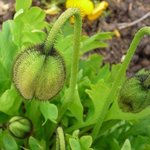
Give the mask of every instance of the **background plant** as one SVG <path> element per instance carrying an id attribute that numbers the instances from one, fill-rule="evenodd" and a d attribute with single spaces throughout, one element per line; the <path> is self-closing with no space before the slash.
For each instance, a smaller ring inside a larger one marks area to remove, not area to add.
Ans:
<path id="1" fill-rule="evenodd" d="M 42 43 L 46 38 L 46 33 L 42 30 L 46 29 L 48 33 L 52 25 L 49 25 L 44 21 L 45 17 L 44 11 L 36 7 L 30 7 L 32 1 L 27 1 L 24 3 L 18 0 L 16 3 L 16 13 L 13 20 L 8 21 L 3 24 L 3 29 L 0 35 L 0 70 L 1 74 L 0 83 L 0 91 L 1 95 L 0 100 L 0 121 L 2 125 L 2 129 L 0 133 L 0 144 L 3 149 L 19 149 L 19 147 L 25 147 L 31 149 L 49 149 L 49 147 L 54 148 L 55 142 L 55 133 L 52 137 L 53 127 L 57 122 L 58 112 L 68 91 L 68 87 L 70 74 L 69 75 L 70 70 L 72 50 L 72 43 L 71 43 L 73 36 L 73 27 L 68 23 L 64 26 L 55 43 L 55 46 L 64 57 L 67 67 L 67 78 L 66 85 L 61 93 L 50 102 L 40 103 L 36 101 L 30 101 L 26 102 L 18 93 L 14 87 L 11 76 L 12 70 L 12 62 L 20 51 L 24 48 L 31 45 Z M 112 88 L 112 85 L 118 74 L 118 71 L 122 64 L 114 65 L 110 68 L 109 64 L 102 65 L 103 58 L 96 54 L 90 56 L 86 59 L 80 59 L 77 83 L 77 87 L 71 104 L 68 108 L 59 125 L 63 126 L 64 133 L 65 133 L 67 149 L 84 149 L 86 150 L 94 148 L 95 149 L 106 148 L 114 149 L 114 147 L 120 149 L 120 148 L 124 142 L 123 148 L 127 145 L 131 149 L 130 142 L 131 141 L 134 149 L 136 145 L 128 132 L 122 139 L 121 137 L 124 130 L 132 131 L 132 124 L 118 121 L 122 119 L 130 120 L 134 119 L 138 119 L 149 114 L 149 108 L 146 109 L 137 115 L 138 114 L 125 113 L 120 110 L 116 101 L 113 104 L 106 117 L 102 122 L 102 126 L 100 132 L 92 145 L 92 137 L 90 132 L 97 120 L 99 114 L 102 109 L 106 99 Z M 5 125 L 13 115 L 21 115 L 26 116 L 32 120 L 34 127 L 34 131 L 27 144 L 25 140 L 18 141 L 11 136 L 5 129 Z M 112 35 L 111 33 L 101 32 L 89 37 L 82 35 L 80 55 L 81 56 L 93 49 L 99 47 L 107 47 L 105 40 L 110 39 Z M 148 133 L 142 136 L 143 141 L 140 146 L 148 147 L 150 145 L 147 141 L 149 137 Z M 124 73 L 121 80 L 126 78 Z M 117 132 L 118 128 L 122 128 L 120 132 Z M 146 118 L 146 126 L 148 121 Z M 110 130 L 113 125 L 115 127 Z M 133 128 L 138 130 L 138 127 Z M 125 139 L 130 138 L 130 141 Z M 111 138 L 113 142 L 110 142 Z M 143 134 L 142 130 L 140 133 Z M 102 140 L 104 137 L 105 141 Z M 117 95 L 114 99 L 116 99 Z"/>

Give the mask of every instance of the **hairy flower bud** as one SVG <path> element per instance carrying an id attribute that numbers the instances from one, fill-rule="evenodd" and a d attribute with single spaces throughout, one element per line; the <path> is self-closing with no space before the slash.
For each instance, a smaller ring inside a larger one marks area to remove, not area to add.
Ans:
<path id="1" fill-rule="evenodd" d="M 22 138 L 27 138 L 31 133 L 33 129 L 33 127 L 32 123 L 28 118 L 20 116 L 16 116 L 12 117 L 9 121 L 8 125 L 8 129 L 13 136 L 17 138 L 24 139 Z"/>
<path id="2" fill-rule="evenodd" d="M 119 106 L 123 111 L 128 112 L 132 112 L 134 113 L 142 111 L 145 108 L 149 105 L 150 105 L 150 85 L 148 86 L 147 82 L 146 82 L 149 76 L 150 78 L 150 72 L 146 71 L 148 72 L 142 72 L 136 75 L 136 76 L 126 80 L 121 89 L 118 102 Z"/>
<path id="3" fill-rule="evenodd" d="M 19 55 L 15 62 L 13 70 L 13 80 L 16 87 L 20 92 L 22 96 L 26 99 L 32 99 L 34 96 L 36 99 L 43 100 L 48 100 L 55 96 L 62 88 L 64 84 L 65 78 L 65 67 L 63 59 L 59 53 L 54 49 L 53 48 L 49 54 L 45 54 L 43 46 L 36 46 L 34 47 L 26 50 Z"/>

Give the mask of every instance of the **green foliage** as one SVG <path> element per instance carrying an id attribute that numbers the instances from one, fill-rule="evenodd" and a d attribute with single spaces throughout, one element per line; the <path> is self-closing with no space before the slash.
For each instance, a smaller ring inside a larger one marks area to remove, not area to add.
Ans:
<path id="1" fill-rule="evenodd" d="M 91 148 L 92 142 L 92 137 L 90 136 L 83 136 L 79 138 L 79 130 L 77 130 L 73 132 L 72 136 L 69 137 L 69 144 L 68 149 L 71 150 L 94 150 Z"/>
<path id="2" fill-rule="evenodd" d="M 1 95 L 0 100 L 0 111 L 5 113 L 9 115 L 13 115 L 18 114 L 19 108 L 21 104 L 21 99 L 22 99 L 14 87 L 13 86 L 9 89 L 8 89 Z"/>
<path id="3" fill-rule="evenodd" d="M 0 66 L 1 64 L 0 71 L 1 75 L 0 82 L 0 94 L 2 94 L 5 90 L 11 86 L 11 73 L 12 61 L 14 60 L 14 56 L 16 55 L 18 49 L 14 42 L 12 40 L 13 36 L 12 38 L 12 33 L 11 26 L 13 22 L 14 21 L 8 21 L 4 23 L 2 27 L 3 30 L 2 31 L 0 34 Z"/>
<path id="4" fill-rule="evenodd" d="M 16 0 L 16 6 L 15 4 L 16 11 L 19 11 L 21 9 L 26 10 L 31 6 L 32 0 Z"/>
<path id="5" fill-rule="evenodd" d="M 121 121 L 120 121 L 109 130 L 106 132 L 100 137 L 96 141 L 94 144 L 94 149 L 99 150 L 99 148 L 100 146 L 102 150 L 105 149 L 111 149 L 120 150 L 124 149 L 143 150 L 148 150 L 150 145 L 150 127 L 149 123 L 150 119 L 148 115 L 147 117 L 138 121 L 131 122 Z"/>
<path id="6" fill-rule="evenodd" d="M 43 30 L 47 25 L 48 24 L 44 21 L 45 17 L 45 12 L 39 8 L 37 7 L 32 7 L 26 11 L 22 10 L 20 10 L 15 14 L 14 19 L 12 23 L 11 28 L 13 34 L 13 39 L 12 39 L 15 44 L 19 47 L 19 51 L 20 50 L 26 46 L 30 46 L 34 44 L 39 44 L 43 42 L 46 36 L 45 32 Z"/>
<path id="7" fill-rule="evenodd" d="M 31 136 L 29 139 L 29 146 L 31 150 L 40 150 L 38 149 L 42 150 L 45 150 L 45 143 L 42 141 L 40 142 L 33 137 Z"/>
<path id="8" fill-rule="evenodd" d="M 32 0 L 16 0 L 16 13 L 13 19 L 3 23 L 2 30 L 0 33 L 0 129 L 0 149 L 13 150 L 19 149 L 20 147 L 33 150 L 46 150 L 55 148 L 56 139 L 53 133 L 55 131 L 54 126 L 57 124 L 63 128 L 65 138 L 66 150 L 132 150 L 146 150 L 150 149 L 150 128 L 149 124 L 150 120 L 149 118 L 141 119 L 150 114 L 149 107 L 140 112 L 134 114 L 130 112 L 123 112 L 118 105 L 119 89 L 126 78 L 126 75 L 121 76 L 121 82 L 118 87 L 115 87 L 116 95 L 111 97 L 109 101 L 111 105 L 107 106 L 109 108 L 104 107 L 108 101 L 108 97 L 118 74 L 118 69 L 119 71 L 123 64 L 118 64 L 110 66 L 109 64 L 103 64 L 103 57 L 97 54 L 92 54 L 87 57 L 86 54 L 97 48 L 104 48 L 108 46 L 107 41 L 112 38 L 112 33 L 108 32 L 100 32 L 90 37 L 86 35 L 82 35 L 81 40 L 80 58 L 78 76 L 76 88 L 71 100 L 73 102 L 67 107 L 67 111 L 61 120 L 59 120 L 61 113 L 60 109 L 65 99 L 67 99 L 69 91 L 69 82 L 72 59 L 73 31 L 73 25 L 70 25 L 69 20 L 61 30 L 57 38 L 54 46 L 64 59 L 67 74 L 65 86 L 61 92 L 49 102 L 35 102 L 35 100 L 27 101 L 21 96 L 14 86 L 12 79 L 12 68 L 17 55 L 27 47 L 43 43 L 47 36 L 46 32 L 52 27 L 45 20 L 45 12 L 41 9 L 37 7 L 31 7 Z M 21 141 L 11 136 L 7 129 L 7 124 L 10 118 L 15 115 L 19 115 L 29 117 L 33 123 L 34 129 L 32 135 L 26 140 Z M 106 108 L 107 113 L 105 117 L 99 134 L 96 139 L 92 139 L 91 132 L 100 115 L 103 114 L 104 108 Z M 133 123 L 130 121 L 134 119 L 139 121 Z M 119 120 L 127 120 L 130 122 L 121 121 Z"/>
<path id="9" fill-rule="evenodd" d="M 4 149 L 9 150 L 15 150 L 13 149 L 18 150 L 19 150 L 19 148 L 14 138 L 7 133 L 3 133 L 2 137 L 1 141 L 2 140 L 1 146 L 3 146 L 0 148 Z"/>
<path id="10" fill-rule="evenodd" d="M 79 93 L 77 89 L 76 88 L 74 96 L 72 97 L 72 101 L 73 101 L 69 107 L 68 109 L 71 113 L 77 120 L 77 121 L 82 122 L 83 120 L 83 108 L 80 97 L 79 98 Z M 68 92 L 67 90 L 66 92 Z"/>
<path id="11" fill-rule="evenodd" d="M 45 102 L 40 105 L 40 110 L 45 119 L 44 123 L 42 124 L 44 125 L 48 119 L 55 123 L 56 123 L 57 115 L 58 117 L 58 112 L 57 107 L 53 104 L 47 103 L 49 102 Z"/>
<path id="12" fill-rule="evenodd" d="M 127 139 L 124 143 L 121 149 L 122 150 L 131 150 L 131 145 L 129 140 Z"/>

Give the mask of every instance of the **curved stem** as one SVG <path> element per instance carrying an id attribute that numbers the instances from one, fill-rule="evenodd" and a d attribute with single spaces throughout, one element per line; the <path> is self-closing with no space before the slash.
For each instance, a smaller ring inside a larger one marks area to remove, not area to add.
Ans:
<path id="1" fill-rule="evenodd" d="M 110 105 L 113 101 L 116 95 L 120 85 L 121 85 L 122 79 L 122 78 L 125 74 L 127 69 L 128 69 L 129 64 L 134 54 L 137 47 L 144 35 L 150 35 L 150 27 L 144 27 L 141 29 L 136 33 L 134 38 L 130 45 L 130 46 L 127 52 L 126 56 L 122 65 L 114 82 L 112 86 L 112 88 L 107 98 L 104 106 L 103 109 L 99 115 L 99 116 L 92 132 L 93 141 L 94 140 L 95 140 L 98 134 L 104 120 L 108 111 Z"/>
<path id="2" fill-rule="evenodd" d="M 58 122 L 60 121 L 66 111 L 68 107 L 68 106 L 72 100 L 72 96 L 73 97 L 76 86 L 77 79 L 78 67 L 79 56 L 80 44 L 80 39 L 82 27 L 82 21 L 79 10 L 74 8 L 70 9 L 69 8 L 68 12 L 72 12 L 71 15 L 69 13 L 68 17 L 71 17 L 74 13 L 75 19 L 74 36 L 73 53 L 71 72 L 71 76 L 70 80 L 69 91 L 68 97 L 64 100 L 62 105 L 60 109 L 59 117 L 58 118 Z M 70 11 L 71 10 L 73 11 Z"/>
<path id="3" fill-rule="evenodd" d="M 59 116 L 57 121 L 59 124 L 59 122 L 63 116 L 66 111 L 68 107 L 68 106 L 72 100 L 76 86 L 77 78 L 78 69 L 79 55 L 80 45 L 80 41 L 82 26 L 82 20 L 79 9 L 77 8 L 70 8 L 64 12 L 58 19 L 53 26 L 48 36 L 44 46 L 45 52 L 45 53 L 49 53 L 50 52 L 57 37 L 58 33 L 61 28 L 66 22 L 70 17 L 74 16 L 75 21 L 74 26 L 74 37 L 73 50 L 73 54 L 71 70 L 71 75 L 69 87 L 69 93 L 68 97 L 64 100 L 59 112 Z M 52 134 L 56 127 L 56 125 L 53 125 L 52 128 L 52 132 L 49 134 L 53 135 Z"/>
<path id="4" fill-rule="evenodd" d="M 78 34 L 77 40 L 79 38 L 80 40 L 80 36 L 82 23 L 79 9 L 75 8 L 70 8 L 66 10 L 57 20 L 50 31 L 47 38 L 45 43 L 44 46 L 45 53 L 49 53 L 50 52 L 52 47 L 53 47 L 53 43 L 54 44 L 58 34 L 61 28 L 66 22 L 70 17 L 74 16 L 75 18 L 75 28 L 74 30 L 78 29 L 77 30 L 76 32 L 75 30 L 75 34 Z M 80 45 L 79 42 L 75 41 L 73 42 L 75 42 L 74 45 L 75 45 L 76 42 L 76 44 Z M 74 36 L 75 38 L 75 35 Z"/>

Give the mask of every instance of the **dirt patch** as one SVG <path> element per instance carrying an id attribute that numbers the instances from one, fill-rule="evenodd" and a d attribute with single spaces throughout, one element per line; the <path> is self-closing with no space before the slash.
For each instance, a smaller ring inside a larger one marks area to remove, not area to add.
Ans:
<path id="1" fill-rule="evenodd" d="M 149 12 L 150 13 L 150 1 L 148 0 L 123 0 L 125 1 L 117 0 L 108 0 L 109 4 L 109 10 L 110 14 L 106 17 L 101 18 L 95 22 L 86 24 L 86 28 L 85 29 L 86 31 L 89 35 L 97 32 L 101 30 L 104 31 L 113 31 L 113 30 L 118 28 L 118 24 L 121 23 L 130 23 L 142 17 Z M 128 48 L 137 30 L 145 26 L 150 26 L 150 15 L 148 17 L 140 22 L 139 22 L 132 26 L 119 30 L 120 34 L 120 38 L 115 37 L 109 42 L 110 46 L 109 48 L 105 49 L 101 49 L 97 50 L 98 52 L 104 56 L 104 61 L 106 62 L 110 62 L 111 64 L 115 64 L 121 61 L 122 56 L 125 55 Z M 129 71 L 130 73 L 134 73 L 138 71 L 139 69 L 144 68 L 150 69 L 150 37 L 146 36 L 141 42 L 136 52 L 130 65 Z"/>
<path id="2" fill-rule="evenodd" d="M 12 18 L 14 14 L 14 0 L 4 0 L 0 1 L 0 30 L 2 26 L 2 24 L 3 22 L 7 20 Z"/>

